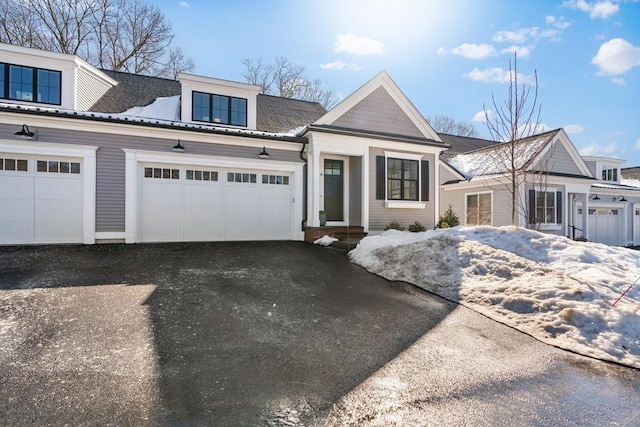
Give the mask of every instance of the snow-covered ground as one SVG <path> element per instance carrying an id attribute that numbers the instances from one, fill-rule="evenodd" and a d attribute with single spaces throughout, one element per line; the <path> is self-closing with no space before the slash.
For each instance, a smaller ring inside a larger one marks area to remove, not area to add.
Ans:
<path id="1" fill-rule="evenodd" d="M 365 237 L 349 255 L 352 261 L 372 272 L 391 280 L 405 281 L 464 305 L 491 318 L 520 330 L 546 343 L 592 357 L 640 368 L 640 281 L 633 285 L 640 274 L 640 251 L 587 242 L 575 242 L 566 238 L 515 227 L 456 227 L 418 233 L 390 230 L 380 235 Z M 615 304 L 611 304 L 632 285 L 631 290 Z"/>

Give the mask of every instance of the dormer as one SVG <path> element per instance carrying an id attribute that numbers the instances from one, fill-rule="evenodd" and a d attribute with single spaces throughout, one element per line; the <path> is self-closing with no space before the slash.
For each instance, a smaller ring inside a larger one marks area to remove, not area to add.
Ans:
<path id="1" fill-rule="evenodd" d="M 0 101 L 35 106 L 45 106 L 82 111 L 86 111 L 111 88 L 118 83 L 99 70 L 74 55 L 58 53 L 0 43 Z"/>
<path id="2" fill-rule="evenodd" d="M 257 97 L 261 86 L 183 73 L 179 73 L 178 78 L 181 84 L 182 113 L 181 113 L 182 121 L 187 122 L 236 127 L 256 130 L 257 120 L 256 116 L 257 106 Z"/>
<path id="3" fill-rule="evenodd" d="M 620 167 L 626 160 L 596 156 L 583 156 L 584 161 L 596 178 L 605 183 L 620 184 L 621 180 Z"/>

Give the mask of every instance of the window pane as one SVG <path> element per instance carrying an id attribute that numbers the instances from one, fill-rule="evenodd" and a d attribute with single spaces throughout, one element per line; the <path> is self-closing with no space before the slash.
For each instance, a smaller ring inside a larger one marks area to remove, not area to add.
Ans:
<path id="1" fill-rule="evenodd" d="M 200 180 L 198 181 L 202 180 L 202 171 L 198 170 L 196 170 L 195 173 L 195 180 Z"/>
<path id="2" fill-rule="evenodd" d="M 69 162 L 61 162 L 60 165 L 60 172 L 63 173 L 69 173 L 70 171 L 70 167 Z"/>
<path id="3" fill-rule="evenodd" d="M 60 72 L 44 70 L 37 70 L 38 82 L 38 94 L 37 101 L 45 103 L 56 104 L 60 104 Z"/>
<path id="4" fill-rule="evenodd" d="M 250 174 L 250 182 L 252 183 L 256 183 L 256 174 Z"/>
<path id="5" fill-rule="evenodd" d="M 405 171 L 404 178 L 406 179 L 417 180 L 418 178 L 418 162 L 413 160 L 404 160 L 404 173 Z"/>
<path id="6" fill-rule="evenodd" d="M 162 178 L 162 170 L 159 168 L 154 168 L 153 173 L 154 171 L 154 178 Z"/>
<path id="7" fill-rule="evenodd" d="M 242 174 L 240 173 L 235 173 L 235 182 L 242 182 Z"/>
<path id="8" fill-rule="evenodd" d="M 72 174 L 79 174 L 80 172 L 80 163 L 74 162 L 73 161 L 70 165 L 70 170 Z"/>
<path id="9" fill-rule="evenodd" d="M 196 92 L 193 92 L 193 120 L 198 121 L 204 121 L 211 122 L 209 100 L 210 102 L 210 95 Z"/>
<path id="10" fill-rule="evenodd" d="M 263 173 L 262 178 L 262 183 L 264 184 L 268 184 L 268 175 L 264 175 Z"/>
<path id="11" fill-rule="evenodd" d="M 478 225 L 478 195 L 467 195 L 467 200 L 466 223 L 468 225 Z"/>
<path id="12" fill-rule="evenodd" d="M 234 173 L 229 172 L 227 175 L 227 181 L 230 182 L 234 182 Z"/>
<path id="13" fill-rule="evenodd" d="M 246 126 L 246 100 L 238 98 L 231 98 L 231 124 L 236 125 L 242 126 Z"/>
<path id="14" fill-rule="evenodd" d="M 284 176 L 283 179 L 283 185 L 289 185 L 289 178 L 288 176 Z"/>
<path id="15" fill-rule="evenodd" d="M 171 172 L 171 178 L 174 179 L 179 179 L 179 170 L 177 169 L 172 169 Z"/>
<path id="16" fill-rule="evenodd" d="M 203 170 L 202 175 L 203 180 L 208 181 L 210 180 L 210 172 L 208 171 L 204 171 Z"/>
<path id="17" fill-rule="evenodd" d="M 37 171 L 40 172 L 47 172 L 47 162 L 45 161 L 38 160 L 37 163 Z"/>
<path id="18" fill-rule="evenodd" d="M 389 158 L 388 160 L 387 158 L 388 172 L 388 178 L 399 179 L 403 178 L 402 177 L 402 161 L 398 159 L 393 159 Z"/>
<path id="19" fill-rule="evenodd" d="M 192 170 L 187 170 L 186 173 L 186 179 L 189 180 L 193 180 L 194 178 L 194 171 Z"/>
<path id="20" fill-rule="evenodd" d="M 162 178 L 165 179 L 169 179 L 170 177 L 170 169 L 163 169 L 162 172 Z"/>
<path id="21" fill-rule="evenodd" d="M 225 96 L 213 95 L 213 122 L 228 124 L 229 122 L 229 98 Z"/>
<path id="22" fill-rule="evenodd" d="M 4 64 L 0 64 L 0 98 L 5 98 L 8 96 L 5 92 L 5 71 L 6 65 Z"/>
<path id="23" fill-rule="evenodd" d="M 404 187 L 403 200 L 417 200 L 417 181 L 405 181 L 404 183 Z"/>
<path id="24" fill-rule="evenodd" d="M 9 90 L 10 94 L 10 98 L 18 100 L 33 101 L 33 69 L 28 67 L 14 66 L 10 66 L 10 72 L 9 81 L 10 85 Z"/>
<path id="25" fill-rule="evenodd" d="M 211 172 L 211 180 L 214 181 L 218 181 L 218 172 Z"/>
<path id="26" fill-rule="evenodd" d="M 491 225 L 491 218 L 492 214 L 491 209 L 491 193 L 479 194 L 479 225 Z"/>
<path id="27" fill-rule="evenodd" d="M 5 159 L 5 167 L 4 165 L 5 170 L 12 171 L 14 171 L 16 168 L 15 161 L 16 163 L 15 159 Z"/>
<path id="28" fill-rule="evenodd" d="M 387 190 L 388 192 L 388 199 L 393 200 L 401 200 L 401 181 L 399 180 L 393 180 L 389 179 L 387 184 L 388 188 Z"/>
<path id="29" fill-rule="evenodd" d="M 48 171 L 51 172 L 55 172 L 57 173 L 59 169 L 59 163 L 56 161 L 49 161 L 48 164 Z"/>
<path id="30" fill-rule="evenodd" d="M 150 168 L 146 167 L 144 170 L 144 177 L 148 178 L 152 178 L 153 176 L 152 168 Z"/>

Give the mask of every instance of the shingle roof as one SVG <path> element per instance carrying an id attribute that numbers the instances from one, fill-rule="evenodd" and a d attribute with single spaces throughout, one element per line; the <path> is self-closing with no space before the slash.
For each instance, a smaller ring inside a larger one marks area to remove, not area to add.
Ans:
<path id="1" fill-rule="evenodd" d="M 472 137 L 461 136 L 442 133 L 438 133 L 443 142 L 450 146 L 449 150 L 447 150 L 446 155 L 450 156 L 458 154 L 461 154 L 487 147 L 496 144 L 496 141 Z"/>
<path id="2" fill-rule="evenodd" d="M 269 132 L 287 132 L 311 124 L 326 113 L 326 109 L 319 103 L 259 94 L 257 101 L 257 129 Z"/>
<path id="3" fill-rule="evenodd" d="M 627 179 L 640 180 L 640 166 L 638 167 L 621 168 L 621 172 L 622 178 Z"/>
<path id="4" fill-rule="evenodd" d="M 112 88 L 89 109 L 93 112 L 108 113 L 121 113 L 135 107 L 143 107 L 149 105 L 157 98 L 181 95 L 181 86 L 179 81 L 168 79 L 105 70 L 101 70 L 118 82 L 118 85 Z M 259 94 L 257 98 L 257 130 L 277 133 L 288 132 L 309 125 L 326 113 L 325 108 L 319 103 Z"/>
<path id="5" fill-rule="evenodd" d="M 107 70 L 100 70 L 118 82 L 118 85 L 112 88 L 89 109 L 89 111 L 107 113 L 121 113 L 133 107 L 139 107 L 146 106 L 152 103 L 156 98 L 180 95 L 181 91 L 181 86 L 178 81 L 169 79 L 125 73 Z"/>

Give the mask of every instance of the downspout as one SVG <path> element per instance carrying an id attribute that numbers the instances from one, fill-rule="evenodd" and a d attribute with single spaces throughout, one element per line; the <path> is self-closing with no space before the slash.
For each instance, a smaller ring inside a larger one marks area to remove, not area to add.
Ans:
<path id="1" fill-rule="evenodd" d="M 306 137 L 302 143 L 302 148 L 299 154 L 300 158 L 304 161 L 303 170 L 303 195 L 302 206 L 303 210 L 302 215 L 301 229 L 303 232 L 306 228 L 307 220 L 307 209 L 308 187 L 307 183 L 308 179 L 308 157 L 306 154 L 305 149 L 308 141 Z"/>

